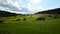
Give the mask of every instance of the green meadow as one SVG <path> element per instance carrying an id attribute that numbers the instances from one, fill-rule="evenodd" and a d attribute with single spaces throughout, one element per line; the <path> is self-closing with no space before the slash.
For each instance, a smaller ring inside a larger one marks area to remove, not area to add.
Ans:
<path id="1" fill-rule="evenodd" d="M 25 15 L 22 16 L 18 15 L 18 16 L 4 17 L 0 17 L 0 34 L 60 34 L 60 15 L 56 15 L 50 14 L 51 15 L 47 14 L 39 14 L 35 15 L 27 15 L 23 16 Z"/>

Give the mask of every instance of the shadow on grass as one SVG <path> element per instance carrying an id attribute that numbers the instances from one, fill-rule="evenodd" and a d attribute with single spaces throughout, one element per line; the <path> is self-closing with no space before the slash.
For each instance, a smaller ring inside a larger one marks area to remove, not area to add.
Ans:
<path id="1" fill-rule="evenodd" d="M 0 31 L 0 34 L 12 34 L 10 32 L 6 31 Z"/>

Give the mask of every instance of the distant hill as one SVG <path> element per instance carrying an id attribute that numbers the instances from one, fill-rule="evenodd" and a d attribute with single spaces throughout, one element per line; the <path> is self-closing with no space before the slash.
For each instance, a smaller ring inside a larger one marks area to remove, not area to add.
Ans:
<path id="1" fill-rule="evenodd" d="M 42 11 L 34 14 L 60 14 L 60 8 L 55 8 L 57 9 L 53 9 L 44 11 Z"/>
<path id="2" fill-rule="evenodd" d="M 4 11 L 0 10 L 0 17 L 4 17 L 15 16 L 19 14 L 12 13 L 7 11 Z"/>

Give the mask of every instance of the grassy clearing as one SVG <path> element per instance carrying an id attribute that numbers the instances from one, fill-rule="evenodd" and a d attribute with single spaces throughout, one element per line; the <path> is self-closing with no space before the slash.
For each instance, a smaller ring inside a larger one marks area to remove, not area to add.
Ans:
<path id="1" fill-rule="evenodd" d="M 35 15 L 35 17 L 33 16 L 23 16 L 19 17 L 21 16 L 17 17 L 1 17 L 0 21 L 1 20 L 5 21 L 3 22 L 5 23 L 0 23 L 0 34 L 60 34 L 60 18 L 53 19 L 55 18 L 51 17 L 47 17 L 49 16 L 45 17 L 43 14 L 43 16 L 39 16 Z M 47 20 L 42 20 L 36 21 L 37 18 L 42 17 L 44 16 L 46 19 Z M 25 18 L 26 18 L 26 21 L 22 20 Z M 22 19 L 17 21 L 16 20 L 16 19 Z"/>

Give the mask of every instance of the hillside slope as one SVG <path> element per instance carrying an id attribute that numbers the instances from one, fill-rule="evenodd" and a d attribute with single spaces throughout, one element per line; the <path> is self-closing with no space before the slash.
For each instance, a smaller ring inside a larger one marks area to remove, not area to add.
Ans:
<path id="1" fill-rule="evenodd" d="M 4 11 L 0 10 L 0 17 L 4 17 L 15 16 L 19 14 L 8 12 L 9 11 Z"/>
<path id="2" fill-rule="evenodd" d="M 53 9 L 44 11 L 42 11 L 34 14 L 60 14 L 60 8 L 55 8 L 57 9 Z"/>

